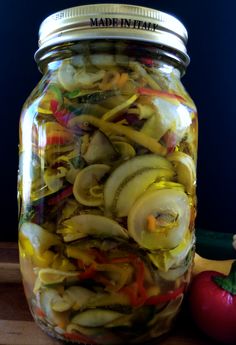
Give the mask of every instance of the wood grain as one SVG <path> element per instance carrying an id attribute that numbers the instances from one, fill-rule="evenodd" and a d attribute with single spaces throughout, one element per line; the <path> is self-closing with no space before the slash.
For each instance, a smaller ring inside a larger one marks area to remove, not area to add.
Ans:
<path id="1" fill-rule="evenodd" d="M 62 343 L 55 340 L 44 333 L 34 322 L 31 315 L 25 298 L 19 270 L 17 245 L 15 244 L 0 243 L 0 345 L 58 345 Z M 215 345 L 215 343 L 208 339 L 195 328 L 189 314 L 186 306 L 184 306 L 176 322 L 174 329 L 167 337 L 162 340 L 158 340 L 155 344 L 162 345 Z"/>
<path id="2" fill-rule="evenodd" d="M 56 341 L 47 335 L 42 331 L 39 328 L 33 321 L 20 321 L 0 320 L 0 327 L 1 333 L 0 340 L 0 344 L 7 345 L 50 345 L 61 344 L 61 342 Z"/>

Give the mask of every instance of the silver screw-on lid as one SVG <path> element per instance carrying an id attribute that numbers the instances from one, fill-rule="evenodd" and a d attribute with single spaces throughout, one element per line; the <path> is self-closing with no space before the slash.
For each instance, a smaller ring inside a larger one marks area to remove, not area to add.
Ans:
<path id="1" fill-rule="evenodd" d="M 63 10 L 55 13 L 45 19 L 40 26 L 39 35 L 39 48 L 35 55 L 36 62 L 39 60 L 46 48 L 66 42 L 71 42 L 80 40 L 97 39 L 118 39 L 137 40 L 145 42 L 149 42 L 171 48 L 182 54 L 187 62 L 189 60 L 186 49 L 186 45 L 188 37 L 186 29 L 180 21 L 171 15 L 159 11 L 154 9 L 138 6 L 119 4 L 96 4 L 92 5 L 79 6 Z"/>

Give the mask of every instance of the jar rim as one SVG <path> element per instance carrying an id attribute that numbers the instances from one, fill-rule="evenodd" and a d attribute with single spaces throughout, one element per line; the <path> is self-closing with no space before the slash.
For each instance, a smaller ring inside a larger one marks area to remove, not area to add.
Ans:
<path id="1" fill-rule="evenodd" d="M 38 64 L 44 54 L 49 48 L 65 43 L 85 40 L 108 39 L 117 39 L 133 40 L 143 42 L 150 42 L 157 45 L 174 50 L 181 56 L 180 62 L 186 67 L 189 63 L 189 59 L 186 47 L 188 36 L 187 31 L 183 24 L 175 17 L 166 13 L 151 8 L 133 5 L 115 4 L 104 3 L 106 4 L 97 4 L 78 6 L 66 9 L 55 13 L 46 18 L 42 23 L 39 30 L 39 48 L 35 54 L 35 59 Z"/>

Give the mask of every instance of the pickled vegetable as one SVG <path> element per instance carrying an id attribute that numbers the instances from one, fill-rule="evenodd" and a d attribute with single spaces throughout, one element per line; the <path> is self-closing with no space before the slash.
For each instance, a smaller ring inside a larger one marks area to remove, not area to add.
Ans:
<path id="1" fill-rule="evenodd" d="M 195 212 L 196 166 L 196 108 L 180 83 L 177 68 L 155 58 L 155 54 L 145 59 L 141 50 L 136 57 L 126 42 L 118 42 L 115 50 L 112 43 L 102 42 L 82 43 L 73 46 L 73 56 L 62 58 L 58 49 L 57 63 L 51 66 L 46 76 L 47 83 L 42 81 L 23 109 L 20 149 L 21 155 L 21 170 L 19 176 L 19 192 L 21 205 L 19 235 L 22 272 L 28 299 L 36 319 L 53 334 L 60 339 L 77 343 L 102 344 L 143 343 L 168 331 L 171 322 L 178 311 L 189 279 L 193 258 L 195 237 L 193 233 Z"/>

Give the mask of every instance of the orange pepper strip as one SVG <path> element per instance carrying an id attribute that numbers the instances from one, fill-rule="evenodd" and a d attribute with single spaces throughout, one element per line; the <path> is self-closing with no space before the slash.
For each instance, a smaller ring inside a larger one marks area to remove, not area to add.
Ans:
<path id="1" fill-rule="evenodd" d="M 157 225 L 157 221 L 155 217 L 151 214 L 147 216 L 147 227 L 148 231 L 153 232 L 156 230 Z"/>
<path id="2" fill-rule="evenodd" d="M 119 257 L 110 259 L 110 261 L 109 262 L 113 264 L 120 263 L 131 263 L 135 258 L 136 260 L 136 256 L 134 255 L 130 255 L 126 257 Z"/>
<path id="3" fill-rule="evenodd" d="M 125 86 L 124 85 L 128 80 L 128 74 L 126 73 L 122 73 L 120 76 L 119 80 L 117 82 L 117 86 L 121 88 L 121 87 Z"/>
<path id="4" fill-rule="evenodd" d="M 182 294 L 183 294 L 186 288 L 186 285 L 183 285 L 175 290 L 168 291 L 166 294 L 162 294 L 154 296 L 152 296 L 147 299 L 145 303 L 147 305 L 157 305 L 162 303 L 166 303 L 177 298 L 178 297 Z"/>
<path id="5" fill-rule="evenodd" d="M 61 321 L 57 324 L 59 328 L 64 329 L 66 328 L 66 323 L 63 321 Z"/>
<path id="6" fill-rule="evenodd" d="M 97 272 L 96 267 L 96 265 L 95 264 L 91 264 L 84 272 L 81 272 L 79 276 L 80 280 L 93 279 Z"/>
<path id="7" fill-rule="evenodd" d="M 138 93 L 142 95 L 152 96 L 156 96 L 162 98 L 166 98 L 178 100 L 181 102 L 185 102 L 185 99 L 181 96 L 177 94 L 170 93 L 165 91 L 150 89 L 152 88 L 138 88 Z"/>
<path id="8" fill-rule="evenodd" d="M 129 297 L 130 302 L 132 306 L 137 307 L 141 306 L 144 304 L 148 297 L 144 285 L 144 280 L 145 270 L 144 263 L 140 260 L 136 258 L 137 259 L 133 260 L 133 264 L 136 269 L 136 281 L 129 285 L 124 287 L 119 292 L 123 293 Z"/>

